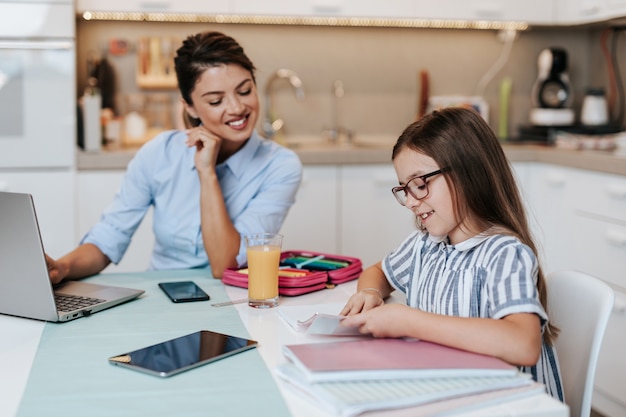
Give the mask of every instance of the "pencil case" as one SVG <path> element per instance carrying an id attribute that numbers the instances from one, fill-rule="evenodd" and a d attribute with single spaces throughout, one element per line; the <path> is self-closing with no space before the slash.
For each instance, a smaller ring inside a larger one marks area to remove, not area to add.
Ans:
<path id="1" fill-rule="evenodd" d="M 356 279 L 362 271 L 362 262 L 357 258 L 310 251 L 292 250 L 281 253 L 281 261 L 279 273 L 279 294 L 286 296 L 296 296 L 332 287 L 336 285 Z M 248 287 L 247 266 L 237 269 L 228 269 L 224 271 L 222 278 L 224 284 L 245 288 Z"/>

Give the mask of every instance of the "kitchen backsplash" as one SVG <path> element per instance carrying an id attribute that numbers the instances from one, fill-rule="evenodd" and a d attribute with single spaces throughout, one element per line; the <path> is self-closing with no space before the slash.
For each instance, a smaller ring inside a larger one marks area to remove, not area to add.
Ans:
<path id="1" fill-rule="evenodd" d="M 366 28 L 158 23 L 136 22 L 92 22 L 78 21 L 77 26 L 77 91 L 83 91 L 87 76 L 87 58 L 108 49 L 111 38 L 127 42 L 128 49 L 125 54 L 107 56 L 116 76 L 116 98 L 121 102 L 125 95 L 137 93 L 165 93 L 170 95 L 174 104 L 179 99 L 176 90 L 145 88 L 138 87 L 138 74 L 144 74 L 140 66 L 147 59 L 141 55 L 152 39 L 181 39 L 198 31 L 219 30 L 232 36 L 240 42 L 257 67 L 257 81 L 261 100 L 268 77 L 278 68 L 287 68 L 296 72 L 302 81 L 306 97 L 304 101 L 297 101 L 288 83 L 277 82 L 275 86 L 275 111 L 285 122 L 285 133 L 315 135 L 330 127 L 333 121 L 332 106 L 334 80 L 342 80 L 344 95 L 336 100 L 338 124 L 358 134 L 399 134 L 404 127 L 415 119 L 418 110 L 419 76 L 421 69 L 430 72 L 430 95 L 473 95 L 481 78 L 497 60 L 504 46 L 494 31 L 425 29 Z M 573 84 L 575 109 L 579 110 L 586 86 L 605 86 L 606 71 L 599 47 L 599 29 L 585 28 L 534 28 L 520 34 L 514 44 L 508 62 L 485 89 L 484 97 L 489 104 L 491 125 L 497 130 L 498 86 L 505 76 L 513 80 L 510 104 L 510 134 L 514 135 L 518 125 L 527 123 L 530 106 L 530 92 L 537 75 L 537 56 L 543 48 L 559 45 L 569 52 L 569 73 Z"/>

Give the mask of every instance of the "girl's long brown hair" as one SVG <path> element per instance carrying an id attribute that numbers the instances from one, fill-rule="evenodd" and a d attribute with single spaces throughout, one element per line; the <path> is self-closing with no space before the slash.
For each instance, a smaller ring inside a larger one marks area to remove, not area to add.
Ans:
<path id="1" fill-rule="evenodd" d="M 447 108 L 442 110 L 434 111 L 408 126 L 401 135 L 393 149 L 392 160 L 402 149 L 409 148 L 432 158 L 439 166 L 448 168 L 444 173 L 447 183 L 454 194 L 455 212 L 458 218 L 472 216 L 494 227 L 497 232 L 508 233 L 516 237 L 530 248 L 539 260 L 538 251 L 529 228 L 524 206 L 511 168 L 502 148 L 493 131 L 481 116 L 475 110 L 462 108 Z M 544 273 L 539 264 L 537 282 L 539 300 L 547 311 L 547 291 Z M 550 345 L 558 333 L 558 329 L 549 322 L 543 337 Z"/>

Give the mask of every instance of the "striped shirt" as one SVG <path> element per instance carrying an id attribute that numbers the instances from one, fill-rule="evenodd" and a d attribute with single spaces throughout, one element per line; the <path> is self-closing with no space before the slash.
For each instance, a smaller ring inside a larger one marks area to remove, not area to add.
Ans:
<path id="1" fill-rule="evenodd" d="M 387 279 L 392 286 L 405 294 L 409 306 L 428 312 L 451 316 L 501 319 L 509 314 L 522 313 L 535 313 L 540 317 L 543 331 L 548 321 L 548 317 L 539 300 L 537 288 L 538 261 L 532 250 L 514 237 L 506 235 L 478 235 L 456 245 L 431 237 L 425 232 L 417 230 L 383 260 L 382 265 Z M 530 373 L 536 381 L 544 384 L 549 394 L 563 402 L 563 390 L 556 351 L 544 342 L 539 360 L 535 366 L 519 368 L 522 372 Z"/>

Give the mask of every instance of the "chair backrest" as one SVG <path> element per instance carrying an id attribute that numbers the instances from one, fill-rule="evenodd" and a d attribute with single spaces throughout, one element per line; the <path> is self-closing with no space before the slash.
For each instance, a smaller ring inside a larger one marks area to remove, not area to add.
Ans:
<path id="1" fill-rule="evenodd" d="M 569 407 L 571 417 L 589 417 L 597 362 L 603 337 L 614 304 L 614 292 L 608 285 L 596 278 L 577 271 L 561 271 L 550 274 L 547 279 L 548 303 L 548 314 L 551 321 L 561 330 L 555 344 L 559 361 L 566 403 Z"/>

